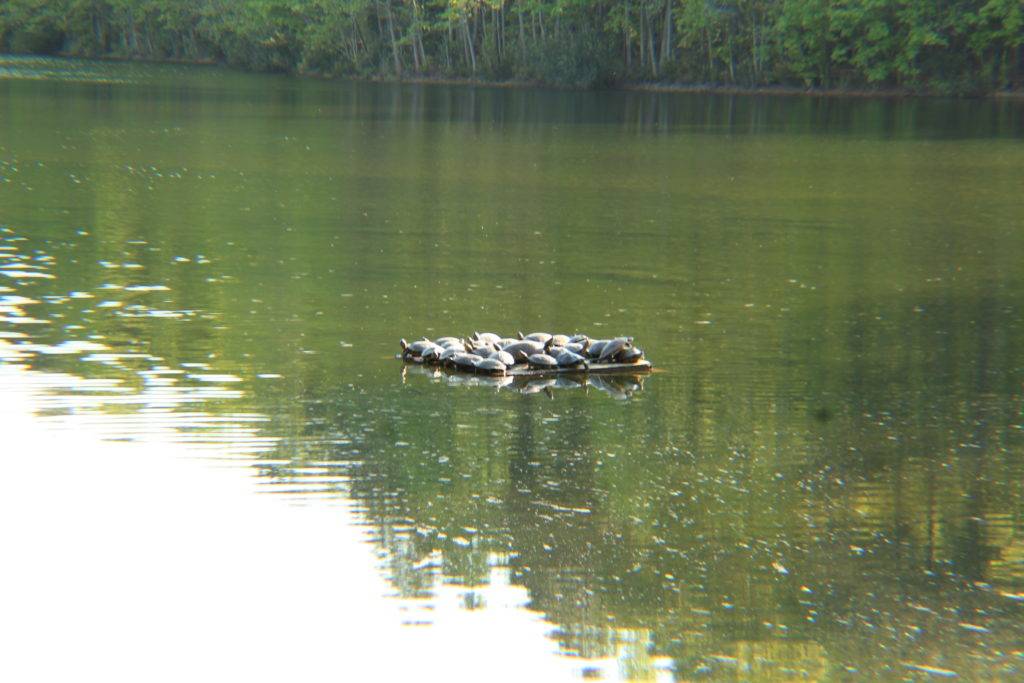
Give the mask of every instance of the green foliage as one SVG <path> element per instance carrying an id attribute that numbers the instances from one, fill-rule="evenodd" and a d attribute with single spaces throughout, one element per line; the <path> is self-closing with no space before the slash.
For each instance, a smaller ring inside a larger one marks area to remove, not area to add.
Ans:
<path id="1" fill-rule="evenodd" d="M 50 54 L 60 51 L 64 41 L 62 14 L 63 6 L 61 2 L 48 2 L 44 0 L 7 0 L 0 8 L 0 48 L 19 53 Z"/>
<path id="2" fill-rule="evenodd" d="M 390 77 L 415 75 L 537 80 L 553 84 L 592 88 L 624 80 L 668 80 L 753 86 L 782 84 L 809 87 L 895 87 L 965 93 L 1019 87 L 1024 56 L 1024 4 L 1019 0 L 115 0 L 9 0 L 0 6 L 0 49 L 21 52 L 195 60 L 214 59 L 254 70 Z"/>

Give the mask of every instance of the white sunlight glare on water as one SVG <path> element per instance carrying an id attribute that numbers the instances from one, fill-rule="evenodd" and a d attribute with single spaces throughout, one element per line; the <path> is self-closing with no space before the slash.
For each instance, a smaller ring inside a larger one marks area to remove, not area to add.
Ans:
<path id="1" fill-rule="evenodd" d="M 0 484 L 0 575 L 0 681 L 98 681 L 356 680 L 547 680 L 578 677 L 580 661 L 558 656 L 542 617 L 523 608 L 526 590 L 508 584 L 479 587 L 489 608 L 472 611 L 459 607 L 459 591 L 440 589 L 427 626 L 402 626 L 409 615 L 379 572 L 373 546 L 344 500 L 313 500 L 300 505 L 283 495 L 262 494 L 249 458 L 194 452 L 158 433 L 137 441 L 103 441 L 90 416 L 38 417 L 48 376 L 0 362 L 0 414 L 4 443 Z"/>

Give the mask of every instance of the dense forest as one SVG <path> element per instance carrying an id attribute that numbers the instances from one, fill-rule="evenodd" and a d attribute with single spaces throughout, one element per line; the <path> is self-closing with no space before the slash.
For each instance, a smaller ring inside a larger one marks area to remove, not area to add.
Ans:
<path id="1" fill-rule="evenodd" d="M 1024 2 L 1020 0 L 5 0 L 0 6 L 0 51 L 222 62 L 250 69 L 378 78 L 440 77 L 528 81 L 587 87 L 643 82 L 710 84 L 746 87 L 777 85 L 823 88 L 898 89 L 953 93 L 984 93 L 1020 87 L 1024 72 Z"/>

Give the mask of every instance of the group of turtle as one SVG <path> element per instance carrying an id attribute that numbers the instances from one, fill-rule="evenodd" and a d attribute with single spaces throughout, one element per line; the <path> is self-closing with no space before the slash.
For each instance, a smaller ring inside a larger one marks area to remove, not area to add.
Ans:
<path id="1" fill-rule="evenodd" d="M 538 332 L 526 335 L 520 333 L 514 338 L 500 336 L 496 334 L 475 332 L 468 337 L 442 337 L 432 340 L 426 338 L 410 343 L 404 339 L 400 340 L 403 360 L 482 374 L 502 376 L 516 366 L 539 370 L 578 369 L 587 371 L 592 363 L 603 364 L 615 363 L 624 364 L 638 363 L 644 359 L 644 352 L 633 344 L 633 337 L 618 337 L 610 339 L 591 339 L 584 334 L 569 335 Z"/>

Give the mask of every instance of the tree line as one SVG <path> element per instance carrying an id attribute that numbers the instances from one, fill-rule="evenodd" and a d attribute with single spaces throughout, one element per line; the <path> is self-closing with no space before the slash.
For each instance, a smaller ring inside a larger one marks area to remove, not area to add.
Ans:
<path id="1" fill-rule="evenodd" d="M 0 6 L 0 50 L 26 53 L 223 62 L 249 69 L 377 78 L 440 77 L 536 81 L 550 84 L 595 87 L 630 82 L 679 82 L 749 87 L 775 85 L 823 88 L 895 88 L 954 93 L 982 93 L 1020 86 L 1024 70 L 1024 0 L 5 0 Z"/>

